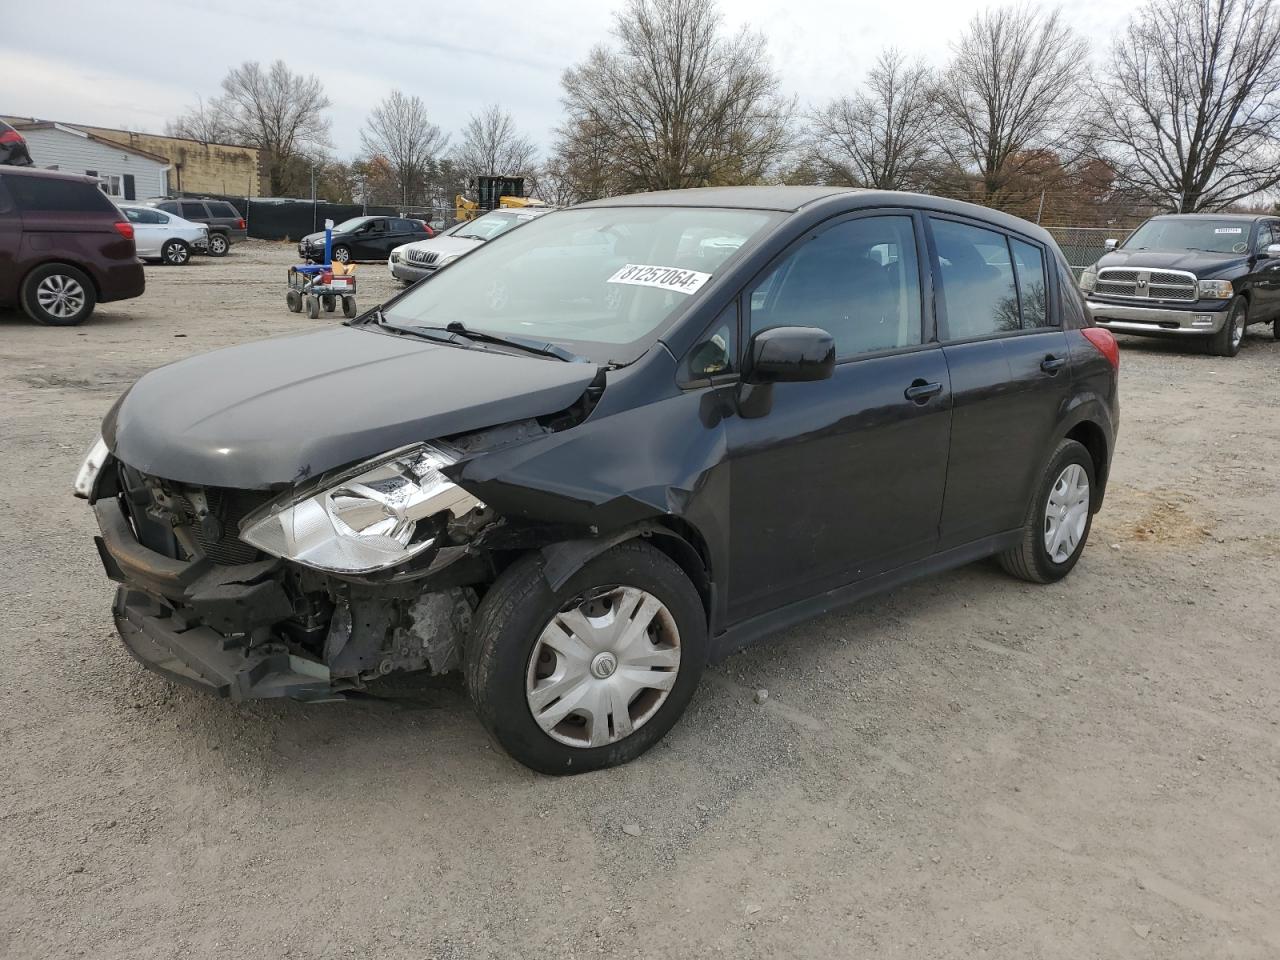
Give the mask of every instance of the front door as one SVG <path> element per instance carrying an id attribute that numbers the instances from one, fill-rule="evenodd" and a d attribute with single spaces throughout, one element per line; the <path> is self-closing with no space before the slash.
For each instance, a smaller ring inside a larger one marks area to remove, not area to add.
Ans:
<path id="1" fill-rule="evenodd" d="M 1032 491 L 1045 465 L 1046 444 L 1069 403 L 1071 373 L 1068 348 L 1048 279 L 1048 252 L 1041 245 L 956 219 L 929 218 L 939 264 L 939 327 L 954 395 L 950 461 L 942 516 L 940 549 L 948 549 L 1022 526 Z"/>
<path id="2" fill-rule="evenodd" d="M 830 381 L 774 384 L 772 407 L 763 417 L 726 420 L 730 459 L 732 529 L 728 604 L 731 623 L 845 585 L 928 555 L 935 548 L 945 483 L 951 408 L 950 381 L 942 349 L 926 337 L 916 223 L 910 213 L 886 212 L 844 218 L 816 230 L 780 258 L 749 290 L 744 299 L 749 333 L 779 325 L 816 326 L 831 332 L 837 345 L 837 367 Z"/>
<path id="3" fill-rule="evenodd" d="M 1250 307 L 1250 320 L 1254 322 L 1280 319 L 1280 258 L 1267 256 L 1267 247 L 1273 244 L 1280 244 L 1280 221 L 1264 221 L 1259 226 L 1255 249 L 1254 264 L 1250 278 L 1253 288 L 1253 297 Z"/>
<path id="4" fill-rule="evenodd" d="M 352 252 L 354 259 L 365 260 L 385 259 L 389 254 L 389 227 L 388 220 L 384 218 L 379 218 L 368 221 L 355 237 L 355 248 Z"/>

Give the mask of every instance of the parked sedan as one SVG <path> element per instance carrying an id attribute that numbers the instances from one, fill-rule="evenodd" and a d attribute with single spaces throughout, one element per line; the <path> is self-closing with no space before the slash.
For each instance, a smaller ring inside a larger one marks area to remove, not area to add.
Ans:
<path id="1" fill-rule="evenodd" d="M 478 247 L 485 242 L 550 211 L 550 207 L 532 207 L 515 210 L 497 210 L 486 213 L 472 220 L 462 221 L 435 237 L 406 244 L 393 249 L 388 260 L 389 270 L 393 277 L 409 284 L 416 282 Z"/>
<path id="2" fill-rule="evenodd" d="M 152 260 L 168 265 L 184 265 L 188 263 L 193 252 L 199 253 L 208 252 L 209 236 L 207 227 L 144 204 L 119 204 L 120 208 L 133 226 L 138 258 Z"/>
<path id="3" fill-rule="evenodd" d="M 434 234 L 425 222 L 417 219 L 376 216 L 362 216 L 347 220 L 335 226 L 332 231 L 332 260 L 344 263 L 358 261 L 385 261 L 393 248 L 413 240 L 428 238 Z M 308 262 L 323 261 L 325 238 L 323 230 L 304 236 L 298 246 L 299 254 Z"/>
<path id="4" fill-rule="evenodd" d="M 921 195 L 820 187 L 743 187 L 624 196 L 549 214 L 503 235 L 349 325 L 233 347 L 159 368 L 143 376 L 111 409 L 74 485 L 96 512 L 105 574 L 120 584 L 112 613 L 124 644 L 151 670 L 223 697 L 334 700 L 398 671 L 463 671 L 481 721 L 512 756 L 538 771 L 569 774 L 628 762 L 658 741 L 685 711 L 706 666 L 757 640 L 875 592 L 993 555 L 1011 575 L 1041 584 L 1061 580 L 1081 559 L 1115 452 L 1119 353 L 1112 333 L 1092 325 L 1064 257 L 1044 229 L 998 211 Z M 571 250 L 556 280 L 522 301 L 491 296 L 494 284 L 518 285 L 553 251 Z"/>

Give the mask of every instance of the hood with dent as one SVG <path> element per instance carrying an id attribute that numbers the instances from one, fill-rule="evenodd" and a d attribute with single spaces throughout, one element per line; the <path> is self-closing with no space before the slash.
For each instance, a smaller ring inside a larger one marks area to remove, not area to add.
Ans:
<path id="1" fill-rule="evenodd" d="M 1105 254 L 1097 263 L 1097 268 L 1124 267 L 1135 269 L 1169 269 L 1187 271 L 1203 279 L 1217 278 L 1247 268 L 1248 254 L 1188 251 L 1130 250 L 1122 248 Z"/>
<path id="2" fill-rule="evenodd" d="M 104 420 L 103 437 L 117 459 L 145 473 L 185 483 L 244 489 L 277 488 L 409 444 L 564 410 L 579 398 L 597 374 L 598 366 L 464 348 L 360 328 L 340 327 L 325 331 L 246 344 L 192 357 L 147 373 L 115 405 Z"/>

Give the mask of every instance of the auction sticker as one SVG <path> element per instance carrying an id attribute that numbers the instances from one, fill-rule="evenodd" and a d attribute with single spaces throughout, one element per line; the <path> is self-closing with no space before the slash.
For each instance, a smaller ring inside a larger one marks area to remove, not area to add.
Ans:
<path id="1" fill-rule="evenodd" d="M 646 286 L 687 294 L 693 294 L 710 279 L 712 274 L 667 266 L 634 264 L 626 264 L 606 281 L 612 283 Z"/>
<path id="2" fill-rule="evenodd" d="M 1233 228 L 1215 228 L 1214 233 L 1217 235 L 1237 235 L 1243 233 L 1243 227 L 1235 227 Z"/>

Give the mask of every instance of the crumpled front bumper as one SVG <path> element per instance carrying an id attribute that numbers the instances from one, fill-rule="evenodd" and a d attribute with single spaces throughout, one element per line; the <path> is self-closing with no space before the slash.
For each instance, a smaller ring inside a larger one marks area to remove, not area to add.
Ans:
<path id="1" fill-rule="evenodd" d="M 121 585 L 112 608 L 116 627 L 129 652 L 145 666 L 173 680 L 231 699 L 286 697 L 309 700 L 335 699 L 327 666 L 292 654 L 283 643 L 251 643 L 253 633 L 292 615 L 292 605 L 276 574 L 281 561 L 273 559 L 235 566 L 177 560 L 151 550 L 137 541 L 117 499 L 99 499 L 93 506 L 102 534 L 95 539 L 107 576 Z"/>

